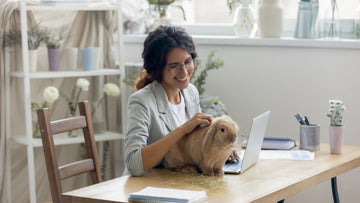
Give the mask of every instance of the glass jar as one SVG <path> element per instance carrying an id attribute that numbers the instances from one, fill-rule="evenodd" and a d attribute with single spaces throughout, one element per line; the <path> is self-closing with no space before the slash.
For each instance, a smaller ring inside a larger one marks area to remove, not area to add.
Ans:
<path id="1" fill-rule="evenodd" d="M 358 2 L 358 7 L 355 13 L 354 22 L 354 29 L 355 39 L 360 39 L 360 0 Z"/>
<path id="2" fill-rule="evenodd" d="M 252 0 L 245 0 L 241 1 L 239 6 L 236 9 L 234 15 L 234 31 L 236 36 L 243 37 L 248 37 L 254 32 L 255 26 L 255 22 L 253 13 L 253 9 L 250 6 Z"/>
<path id="3" fill-rule="evenodd" d="M 341 38 L 341 24 L 339 11 L 338 4 L 336 0 L 331 0 L 329 5 L 328 6 L 325 11 L 324 21 L 324 25 L 323 36 L 325 39 L 337 39 Z"/>

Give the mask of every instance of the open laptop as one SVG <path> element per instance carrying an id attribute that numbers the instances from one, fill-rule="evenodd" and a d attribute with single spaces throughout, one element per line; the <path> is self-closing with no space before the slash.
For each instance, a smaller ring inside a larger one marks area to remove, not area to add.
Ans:
<path id="1" fill-rule="evenodd" d="M 223 169 L 224 173 L 228 173 L 237 174 L 242 173 L 256 163 L 259 157 L 268 122 L 270 111 L 268 111 L 264 113 L 254 118 L 253 117 L 251 130 L 248 138 L 248 142 L 243 158 L 238 161 L 239 162 L 234 163 L 227 161 L 223 167 Z"/>

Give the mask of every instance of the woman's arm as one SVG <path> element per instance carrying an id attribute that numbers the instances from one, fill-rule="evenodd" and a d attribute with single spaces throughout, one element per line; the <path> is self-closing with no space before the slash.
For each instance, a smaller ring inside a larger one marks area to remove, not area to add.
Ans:
<path id="1" fill-rule="evenodd" d="M 199 125 L 209 125 L 213 119 L 213 117 L 209 115 L 201 113 L 197 113 L 196 115 L 191 118 L 191 119 L 181 126 L 177 128 L 161 139 L 156 142 L 146 146 L 142 147 L 141 152 L 142 157 L 143 169 L 145 171 L 150 169 L 163 159 L 163 158 L 175 143 L 183 136 L 190 133 Z"/>

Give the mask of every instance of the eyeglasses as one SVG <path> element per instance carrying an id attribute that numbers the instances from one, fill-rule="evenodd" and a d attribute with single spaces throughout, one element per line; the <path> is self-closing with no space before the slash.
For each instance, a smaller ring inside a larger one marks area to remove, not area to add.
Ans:
<path id="1" fill-rule="evenodd" d="M 194 59 L 190 58 L 188 59 L 183 63 L 185 64 L 173 64 L 169 66 L 169 71 L 174 74 L 176 75 L 177 74 L 181 72 L 182 70 L 183 65 L 186 69 L 188 71 L 194 68 L 194 65 L 193 60 Z"/>

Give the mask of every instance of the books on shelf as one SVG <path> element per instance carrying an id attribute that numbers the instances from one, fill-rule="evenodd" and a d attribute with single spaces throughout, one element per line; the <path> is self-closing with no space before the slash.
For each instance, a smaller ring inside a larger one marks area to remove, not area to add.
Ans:
<path id="1" fill-rule="evenodd" d="M 262 145 L 262 149 L 266 149 L 283 150 L 288 150 L 296 146 L 296 144 L 295 140 L 289 138 L 281 137 L 265 137 Z M 246 148 L 247 143 L 247 139 L 245 139 L 242 144 L 242 148 Z"/>
<path id="2" fill-rule="evenodd" d="M 189 190 L 171 189 L 166 188 L 150 187 L 146 187 L 146 188 L 138 192 L 131 193 L 129 199 L 130 201 L 143 202 L 187 202 L 191 203 L 195 202 L 199 202 L 203 201 L 207 199 L 207 196 L 205 191 L 197 191 Z"/>

